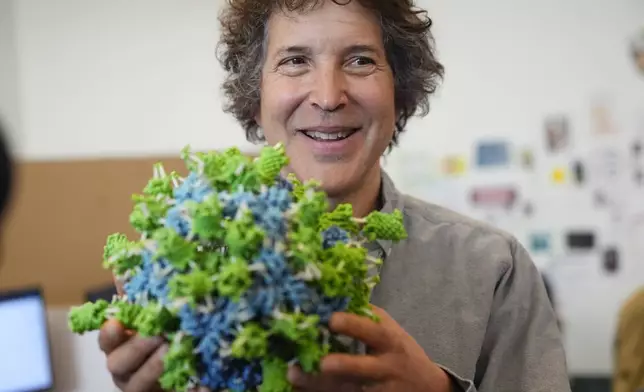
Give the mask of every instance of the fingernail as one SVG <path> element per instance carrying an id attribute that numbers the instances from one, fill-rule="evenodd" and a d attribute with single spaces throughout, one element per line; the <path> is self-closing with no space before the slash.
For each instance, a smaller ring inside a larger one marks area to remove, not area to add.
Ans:
<path id="1" fill-rule="evenodd" d="M 298 384 L 301 380 L 301 373 L 298 367 L 294 366 L 290 366 L 287 373 L 287 377 L 289 382 L 293 384 Z"/>
<path id="2" fill-rule="evenodd" d="M 120 325 L 117 321 L 113 320 L 108 320 L 106 323 L 105 327 L 106 331 L 110 337 L 117 337 L 120 333 Z"/>

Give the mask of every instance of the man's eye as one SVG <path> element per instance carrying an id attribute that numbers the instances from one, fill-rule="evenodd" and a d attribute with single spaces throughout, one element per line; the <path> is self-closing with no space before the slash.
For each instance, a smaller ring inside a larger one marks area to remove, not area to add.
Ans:
<path id="1" fill-rule="evenodd" d="M 360 56 L 352 59 L 351 58 L 350 65 L 359 66 L 365 66 L 374 65 L 375 63 L 376 62 L 372 59 L 367 57 Z"/>
<path id="2" fill-rule="evenodd" d="M 281 62 L 282 65 L 297 66 L 306 64 L 306 59 L 302 57 L 293 57 L 286 59 Z"/>

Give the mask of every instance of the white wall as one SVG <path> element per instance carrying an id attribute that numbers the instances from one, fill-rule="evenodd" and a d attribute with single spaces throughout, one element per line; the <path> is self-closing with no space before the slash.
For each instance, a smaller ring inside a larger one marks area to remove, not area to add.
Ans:
<path id="1" fill-rule="evenodd" d="M 567 157 L 548 157 L 536 150 L 539 168 L 531 178 L 521 173 L 484 173 L 461 181 L 436 181 L 435 186 L 413 187 L 412 183 L 432 183 L 410 180 L 409 171 L 427 177 L 435 160 L 447 153 L 469 153 L 479 137 L 506 137 L 517 145 L 543 146 L 541 125 L 545 114 L 560 113 L 569 115 L 573 123 L 575 154 L 587 157 L 598 142 L 589 136 L 589 104 L 594 96 L 609 96 L 620 130 L 634 133 L 643 112 L 644 84 L 629 61 L 626 41 L 644 22 L 644 3 L 640 0 L 586 0 L 517 2 L 510 0 L 424 0 L 433 17 L 440 58 L 447 67 L 446 81 L 433 102 L 432 114 L 426 119 L 412 121 L 399 149 L 390 157 L 388 166 L 402 188 L 472 214 L 463 197 L 473 183 L 512 181 L 534 197 L 540 208 L 532 221 L 509 219 L 504 225 L 522 240 L 527 232 L 536 227 L 560 233 L 570 225 L 598 228 L 601 241 L 617 241 L 608 216 L 593 209 L 585 191 L 569 188 L 553 189 L 547 182 L 547 170 Z M 110 1 L 84 0 L 0 0 L 1 7 L 13 6 L 13 20 L 0 8 L 0 80 L 16 80 L 17 91 L 0 99 L 0 111 L 19 112 L 19 155 L 30 160 L 165 153 L 174 154 L 187 143 L 203 149 L 238 145 L 249 149 L 242 132 L 229 115 L 222 113 L 218 88 L 222 75 L 214 54 L 217 31 L 217 2 L 206 0 L 183 2 L 167 0 Z M 575 373 L 609 372 L 614 316 L 621 301 L 636 284 L 642 284 L 641 262 L 634 250 L 626 250 L 627 274 L 608 280 L 592 268 L 574 271 L 585 275 L 585 284 L 570 285 L 577 275 L 559 275 L 558 285 L 567 329 L 570 368 Z M 7 21 L 13 22 L 17 70 L 5 71 L 6 39 Z M 93 377 L 104 381 L 104 369 L 92 360 Z M 93 341 L 87 339 L 75 349 L 91 353 Z M 586 255 L 592 267 L 597 263 L 593 255 Z M 98 381 L 87 388 L 99 390 Z M 411 167 L 405 157 L 416 159 Z"/>
<path id="2" fill-rule="evenodd" d="M 16 133 L 20 125 L 19 93 L 18 78 L 17 49 L 15 45 L 15 30 L 13 2 L 8 0 L 0 0 L 0 118 L 12 137 Z"/>
<path id="3" fill-rule="evenodd" d="M 40 0 L 14 1 L 15 7 L 19 53 L 23 122 L 20 155 L 28 159 L 39 159 L 136 154 L 176 153 L 185 143 L 204 148 L 243 145 L 245 141 L 231 117 L 222 114 L 218 87 L 222 74 L 214 56 L 217 31 L 217 2 L 200 0 L 187 3 L 173 0 L 106 1 L 70 0 L 52 2 Z"/>
<path id="4" fill-rule="evenodd" d="M 584 188 L 571 185 L 553 186 L 548 175 L 552 168 L 578 158 L 591 165 L 598 150 L 611 148 L 620 153 L 620 172 L 627 177 L 631 166 L 625 144 L 635 133 L 644 139 L 644 76 L 637 74 L 629 53 L 629 39 L 644 27 L 644 2 L 637 0 L 601 1 L 578 0 L 562 2 L 554 0 L 523 2 L 508 0 L 481 2 L 463 0 L 441 1 L 426 0 L 434 17 L 439 54 L 446 66 L 446 79 L 434 102 L 433 110 L 428 118 L 413 122 L 399 149 L 389 160 L 388 166 L 400 186 L 412 193 L 479 218 L 485 218 L 487 213 L 475 210 L 467 200 L 471 187 L 478 184 L 512 184 L 535 205 L 535 215 L 528 220 L 518 211 L 496 215 L 495 223 L 514 234 L 527 245 L 527 234 L 534 230 L 548 230 L 556 241 L 551 255 L 543 257 L 535 256 L 536 263 L 552 276 L 566 331 L 566 341 L 571 371 L 578 374 L 609 373 L 611 369 L 615 316 L 625 297 L 644 282 L 644 250 L 641 245 L 644 228 L 632 226 L 632 217 L 643 210 L 643 189 L 636 190 L 626 178 L 608 185 L 623 205 L 621 221 L 615 221 L 612 211 L 598 209 L 593 204 L 592 189 L 600 185 L 592 175 Z M 448 153 L 462 154 L 471 159 L 476 140 L 486 138 L 507 140 L 516 147 L 534 147 L 537 166 L 533 174 L 514 169 L 498 171 L 477 171 L 460 179 L 418 181 L 419 175 L 429 179 L 434 162 Z M 599 249 L 612 244 L 620 248 L 622 267 L 620 275 L 608 276 L 600 270 L 601 253 L 567 254 L 560 239 L 567 230 L 576 228 L 596 230 Z M 546 115 L 563 114 L 571 118 L 572 151 L 552 156 L 544 152 L 543 122 Z M 619 134 L 600 138 L 593 137 L 590 110 L 593 99 L 606 99 Z"/>

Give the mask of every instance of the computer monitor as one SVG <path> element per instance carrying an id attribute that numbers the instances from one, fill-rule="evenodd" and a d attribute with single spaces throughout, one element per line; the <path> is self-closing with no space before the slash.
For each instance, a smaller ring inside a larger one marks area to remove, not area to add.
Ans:
<path id="1" fill-rule="evenodd" d="M 41 290 L 36 288 L 9 292 L 0 292 L 0 392 L 42 392 L 52 390 L 54 382 L 52 360 L 45 304 Z"/>

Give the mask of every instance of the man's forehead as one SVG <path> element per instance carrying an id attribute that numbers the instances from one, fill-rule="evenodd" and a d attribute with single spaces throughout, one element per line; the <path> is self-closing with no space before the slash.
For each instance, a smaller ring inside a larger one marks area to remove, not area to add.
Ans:
<path id="1" fill-rule="evenodd" d="M 333 10 L 326 12 L 322 10 L 300 12 L 296 11 L 286 12 L 276 12 L 269 20 L 267 31 L 269 46 L 272 52 L 302 52 L 315 49 L 320 50 L 325 47 L 345 51 L 358 49 L 379 51 L 382 43 L 380 26 L 371 12 L 363 9 L 359 12 L 350 9 L 350 5 L 335 5 Z"/>
<path id="2" fill-rule="evenodd" d="M 336 25 L 341 25 L 345 28 L 353 26 L 360 28 L 378 26 L 378 19 L 372 11 L 365 8 L 361 5 L 359 1 L 351 1 L 344 3 L 338 4 L 332 1 L 328 0 L 322 2 L 313 8 L 304 6 L 298 9 L 290 10 L 278 8 L 272 12 L 268 21 L 268 28 L 281 29 L 285 29 L 309 27 Z"/>

